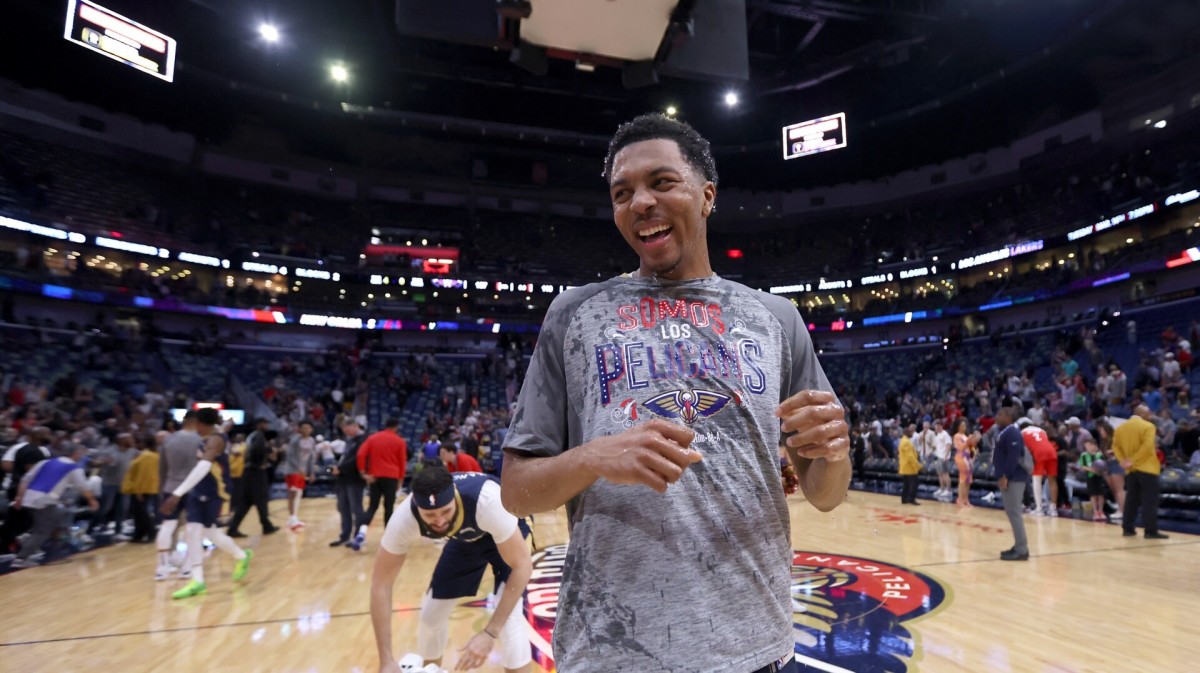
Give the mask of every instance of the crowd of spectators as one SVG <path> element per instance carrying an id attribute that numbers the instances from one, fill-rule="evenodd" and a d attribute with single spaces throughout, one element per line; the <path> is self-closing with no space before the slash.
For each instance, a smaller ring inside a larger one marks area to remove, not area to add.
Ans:
<path id="1" fill-rule="evenodd" d="M 1012 408 L 1024 427 L 1041 428 L 1056 448 L 1057 474 L 1056 507 L 1045 512 L 1070 511 L 1073 495 L 1082 501 L 1088 498 L 1088 478 L 1101 478 L 1112 520 L 1120 520 L 1124 499 L 1123 475 L 1112 446 L 1114 428 L 1132 415 L 1141 404 L 1149 409 L 1156 433 L 1155 447 L 1161 467 L 1186 469 L 1200 468 L 1200 412 L 1194 400 L 1191 343 L 1200 337 L 1200 325 L 1193 319 L 1185 331 L 1168 324 L 1151 348 L 1138 339 L 1136 320 L 1125 321 L 1119 333 L 1098 334 L 1092 323 L 1059 332 L 1045 363 L 945 386 L 933 370 L 956 367 L 954 358 L 931 352 L 921 378 L 906 390 L 878 391 L 868 383 L 841 388 L 839 394 L 851 418 L 859 480 L 866 460 L 895 461 L 906 426 L 916 426 L 912 442 L 928 467 L 935 463 L 933 435 L 936 426 L 949 428 L 962 418 L 967 421 L 967 434 L 979 432 L 979 452 L 985 463 L 996 438 L 995 415 L 1002 406 Z M 1137 351 L 1137 370 L 1128 373 L 1097 341 L 1122 342 Z M 1025 351 L 1031 346 L 1024 334 L 991 339 L 992 352 Z M 1036 384 L 1041 366 L 1051 371 L 1044 385 Z M 1093 461 L 1109 466 L 1102 474 L 1088 467 Z M 1093 450 L 1104 458 L 1084 457 Z"/>
<path id="2" fill-rule="evenodd" d="M 221 401 L 228 409 L 243 406 L 232 390 L 197 400 L 190 391 L 173 384 L 170 365 L 213 368 L 244 355 L 229 349 L 225 340 L 198 330 L 184 346 L 167 348 L 141 330 L 98 323 L 95 327 L 69 329 L 42 324 L 32 328 L 0 328 L 0 348 L 14 356 L 0 370 L 0 452 L 4 457 L 4 486 L 0 506 L 0 556 L 18 551 L 34 523 L 29 509 L 12 506 L 24 476 L 41 461 L 76 456 L 88 478 L 84 490 L 69 489 L 53 507 L 63 512 L 62 524 L 41 551 L 21 558 L 21 563 L 33 564 L 100 543 L 152 541 L 157 471 L 144 468 L 142 457 L 159 452 L 167 436 L 180 427 L 176 410 L 189 409 L 198 401 Z M 266 414 L 271 463 L 268 467 L 276 483 L 283 479 L 278 472 L 292 436 L 302 424 L 310 424 L 317 430 L 316 480 L 309 495 L 323 495 L 346 443 L 341 434 L 345 418 L 355 418 L 369 431 L 384 418 L 367 419 L 371 396 L 394 394 L 399 409 L 435 398 L 423 423 L 407 436 L 410 464 L 469 455 L 484 471 L 498 475 L 502 461 L 500 450 L 509 420 L 509 403 L 491 407 L 480 403 L 480 387 L 508 385 L 514 396 L 528 343 L 505 337 L 499 349 L 456 369 L 453 381 L 438 373 L 447 367 L 432 351 L 382 358 L 380 344 L 364 338 L 353 346 L 258 355 L 265 368 L 266 386 L 254 391 L 256 412 Z M 166 369 L 154 370 L 168 378 L 110 390 L 106 373 L 126 369 L 153 369 L 148 362 L 160 357 L 168 361 Z M 69 348 L 79 354 L 60 375 L 45 379 L 18 364 L 35 353 L 65 360 Z M 244 426 L 225 425 L 233 463 L 238 466 L 257 419 L 249 415 Z M 94 513 L 81 505 L 92 497 L 98 505 Z"/>

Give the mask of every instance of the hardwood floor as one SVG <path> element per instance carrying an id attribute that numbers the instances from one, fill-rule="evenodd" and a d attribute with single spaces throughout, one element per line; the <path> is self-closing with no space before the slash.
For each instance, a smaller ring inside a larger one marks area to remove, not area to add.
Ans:
<path id="1" fill-rule="evenodd" d="M 966 510 L 924 500 L 922 507 L 901 507 L 895 497 L 852 492 L 846 504 L 826 515 L 793 498 L 794 594 L 799 653 L 811 671 L 918 671 L 929 673 L 980 671 L 1107 673 L 1118 671 L 1177 672 L 1196 670 L 1200 652 L 1200 537 L 1176 534 L 1164 542 L 1122 537 L 1118 526 L 1064 519 L 1026 519 L 1032 557 L 1027 563 L 1000 562 L 998 552 L 1011 546 L 1011 534 L 1002 511 L 978 508 Z M 326 546 L 336 535 L 337 517 L 332 499 L 309 499 L 303 505 L 308 529 L 242 540 L 256 551 L 250 574 L 237 586 L 229 580 L 233 561 L 217 550 L 207 564 L 208 594 L 178 602 L 169 597 L 180 581 L 154 582 L 154 546 L 122 544 L 75 556 L 68 562 L 0 576 L 0 671 L 183 672 L 187 671 L 362 672 L 377 670 L 368 607 L 370 569 L 381 529 L 378 521 L 363 553 Z M 394 626 L 397 654 L 413 650 L 418 606 L 439 549 L 424 545 L 414 550 L 396 586 Z M 452 615 L 452 635 L 447 661 L 487 617 L 480 601 L 465 601 Z M 567 541 L 562 512 L 536 516 L 534 533 L 540 548 Z M 272 502 L 273 518 L 283 522 L 283 501 Z M 495 657 L 482 671 L 502 671 Z"/>

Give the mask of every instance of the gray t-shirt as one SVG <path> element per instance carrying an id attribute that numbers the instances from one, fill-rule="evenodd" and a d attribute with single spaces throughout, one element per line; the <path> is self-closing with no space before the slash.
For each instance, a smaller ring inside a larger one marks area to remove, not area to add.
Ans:
<path id="1" fill-rule="evenodd" d="M 161 489 L 163 493 L 171 493 L 185 480 L 197 463 L 204 444 L 204 440 L 199 433 L 189 430 L 181 430 L 171 434 L 165 441 L 160 459 L 160 477 Z"/>
<path id="2" fill-rule="evenodd" d="M 316 441 L 314 437 L 305 438 L 297 433 L 290 440 L 284 458 L 284 474 L 296 474 L 305 475 L 312 474 L 314 467 Z"/>
<path id="3" fill-rule="evenodd" d="M 102 466 L 99 471 L 104 486 L 120 486 L 125 475 L 133 459 L 138 455 L 138 451 L 131 448 L 123 450 L 115 445 L 104 451 L 104 456 L 112 461 Z"/>
<path id="4" fill-rule="evenodd" d="M 616 485 L 600 479 L 568 505 L 571 536 L 554 632 L 555 663 L 563 673 L 662 672 L 748 673 L 788 655 L 794 646 L 790 582 L 792 562 L 789 516 L 781 483 L 778 455 L 780 428 L 773 411 L 782 400 L 803 389 L 831 390 L 797 310 L 789 301 L 715 277 L 676 282 L 625 276 L 570 291 L 556 298 L 547 315 L 505 444 L 507 449 L 529 456 L 553 456 L 598 437 L 612 435 L 658 416 L 688 425 L 697 433 L 692 447 L 704 455 L 663 496 L 643 486 Z"/>

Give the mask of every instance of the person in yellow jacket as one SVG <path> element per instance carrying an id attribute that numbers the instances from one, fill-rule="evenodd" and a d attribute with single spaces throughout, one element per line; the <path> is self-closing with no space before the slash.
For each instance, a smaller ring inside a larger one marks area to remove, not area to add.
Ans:
<path id="1" fill-rule="evenodd" d="M 237 512 L 246 496 L 246 486 L 244 477 L 245 463 L 246 443 L 244 434 L 239 433 L 233 437 L 228 454 L 229 473 L 231 486 L 230 499 L 227 503 L 226 509 L 228 514 L 232 515 Z"/>
<path id="2" fill-rule="evenodd" d="M 901 504 L 919 505 L 916 499 L 918 487 L 918 474 L 921 466 L 919 457 L 912 439 L 916 429 L 915 425 L 910 424 L 904 430 L 904 436 L 900 439 L 899 448 L 899 467 L 898 472 L 902 479 Z"/>
<path id="3" fill-rule="evenodd" d="M 157 510 L 157 502 L 160 485 L 159 480 L 159 457 L 153 442 L 148 442 L 146 447 L 133 460 L 121 484 L 121 493 L 129 495 L 135 526 L 131 542 L 139 543 L 149 543 L 154 541 L 156 533 L 155 521 L 153 512 Z"/>
<path id="4" fill-rule="evenodd" d="M 1122 523 L 1124 536 L 1131 537 L 1136 535 L 1136 517 L 1140 506 L 1146 539 L 1167 539 L 1168 536 L 1158 532 L 1157 513 L 1160 491 L 1159 476 L 1162 469 L 1155 451 L 1156 427 L 1150 419 L 1154 416 L 1147 405 L 1139 404 L 1134 408 L 1132 417 L 1116 428 L 1113 434 L 1112 448 L 1114 455 L 1126 472 L 1126 487 L 1125 506 Z"/>

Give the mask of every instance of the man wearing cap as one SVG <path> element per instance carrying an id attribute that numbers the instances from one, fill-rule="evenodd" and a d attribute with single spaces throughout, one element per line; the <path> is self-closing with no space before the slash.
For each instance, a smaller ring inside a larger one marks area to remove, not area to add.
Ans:
<path id="1" fill-rule="evenodd" d="M 451 474 L 440 465 L 425 466 L 412 480 L 411 493 L 401 504 L 395 516 L 389 519 L 377 554 L 371 584 L 371 614 L 382 673 L 399 673 L 400 669 L 392 647 L 393 586 L 411 546 L 422 539 L 445 542 L 422 603 L 417 630 L 417 652 L 427 664 L 441 664 L 449 636 L 449 617 L 460 599 L 475 596 L 488 565 L 493 570 L 496 607 L 484 626 L 461 650 L 455 670 L 470 670 L 483 665 L 498 641 L 501 664 L 507 673 L 529 672 L 532 653 L 520 601 L 532 572 L 532 559 L 525 539 L 530 532 L 526 524 L 505 510 L 501 502 L 500 485 L 495 477 L 476 473 Z"/>
<path id="2" fill-rule="evenodd" d="M 1161 467 L 1155 451 L 1156 426 L 1151 422 L 1152 412 L 1146 404 L 1140 404 L 1134 408 L 1132 417 L 1114 430 L 1112 450 L 1126 472 L 1126 495 L 1123 522 L 1123 535 L 1129 538 L 1136 535 L 1137 514 L 1140 507 L 1146 539 L 1168 539 L 1166 535 L 1158 533 L 1157 514 L 1160 489 L 1159 478 Z"/>

